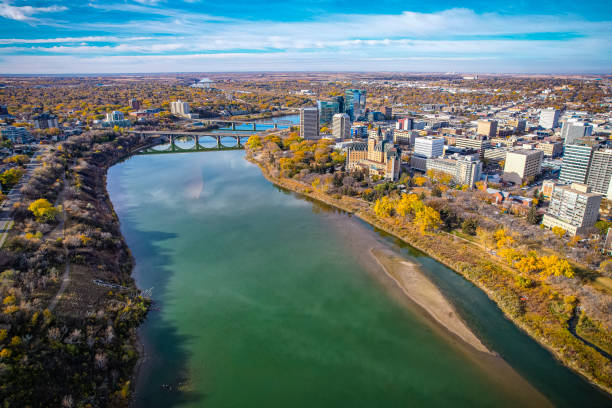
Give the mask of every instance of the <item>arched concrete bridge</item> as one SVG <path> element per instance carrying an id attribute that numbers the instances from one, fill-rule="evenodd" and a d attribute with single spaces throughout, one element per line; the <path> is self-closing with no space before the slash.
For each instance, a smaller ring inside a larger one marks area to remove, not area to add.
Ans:
<path id="1" fill-rule="evenodd" d="M 140 151 L 140 154 L 154 154 L 176 152 L 188 152 L 218 150 L 234 150 L 243 148 L 242 140 L 247 139 L 255 133 L 247 134 L 240 132 L 190 132 L 166 130 L 159 130 L 155 131 L 130 131 L 128 132 L 145 136 L 158 136 L 159 144 L 168 143 L 171 145 L 166 149 L 158 149 L 151 147 Z M 182 147 L 176 144 L 176 139 L 193 139 L 193 147 Z M 201 138 L 213 138 L 216 142 L 216 146 L 211 148 L 204 146 L 200 143 Z M 236 146 L 225 146 L 220 142 L 224 138 L 232 138 L 236 140 Z M 261 132 L 265 134 L 271 131 Z"/>

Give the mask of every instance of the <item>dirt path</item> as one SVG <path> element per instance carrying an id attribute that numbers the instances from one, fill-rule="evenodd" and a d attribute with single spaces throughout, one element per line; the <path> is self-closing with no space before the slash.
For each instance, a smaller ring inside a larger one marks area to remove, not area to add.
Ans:
<path id="1" fill-rule="evenodd" d="M 61 285 L 49 306 L 50 311 L 54 310 L 70 282 L 70 264 L 68 260 L 68 251 L 65 247 L 66 266 L 61 278 Z M 60 222 L 56 228 L 48 234 L 50 237 L 63 238 L 65 237 L 65 227 L 66 213 L 65 206 L 62 206 L 62 214 Z M 64 187 L 58 196 L 54 204 L 56 207 L 61 202 L 63 204 L 66 190 L 66 178 L 64 174 L 63 183 Z"/>

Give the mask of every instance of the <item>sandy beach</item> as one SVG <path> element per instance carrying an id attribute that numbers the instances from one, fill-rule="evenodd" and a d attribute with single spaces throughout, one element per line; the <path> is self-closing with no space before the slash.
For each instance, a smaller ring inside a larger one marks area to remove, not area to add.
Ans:
<path id="1" fill-rule="evenodd" d="M 419 270 L 417 265 L 399 257 L 390 251 L 379 248 L 372 248 L 371 253 L 389 277 L 393 279 L 408 297 L 422 308 L 435 320 L 449 331 L 477 350 L 485 353 L 494 354 L 482 344 L 482 343 L 460 318 L 454 308 L 442 294 L 438 288 Z"/>

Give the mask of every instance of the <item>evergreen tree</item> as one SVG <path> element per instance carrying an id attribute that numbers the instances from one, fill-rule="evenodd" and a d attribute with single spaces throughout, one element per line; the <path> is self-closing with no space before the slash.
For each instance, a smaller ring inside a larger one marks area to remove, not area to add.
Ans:
<path id="1" fill-rule="evenodd" d="M 527 222 L 528 222 L 533 225 L 539 224 L 541 220 L 541 216 L 538 212 L 537 209 L 534 205 L 533 207 L 531 207 L 527 215 Z"/>

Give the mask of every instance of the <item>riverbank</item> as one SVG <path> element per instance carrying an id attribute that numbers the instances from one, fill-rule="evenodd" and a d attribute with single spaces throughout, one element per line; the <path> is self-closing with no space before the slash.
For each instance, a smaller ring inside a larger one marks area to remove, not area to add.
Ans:
<path id="1" fill-rule="evenodd" d="M 390 220 L 381 219 L 373 214 L 368 203 L 358 199 L 342 195 L 332 196 L 292 179 L 283 178 L 272 175 L 267 167 L 252 156 L 248 149 L 246 159 L 257 165 L 266 179 L 274 184 L 350 213 L 371 225 L 397 238 L 419 250 L 458 273 L 484 291 L 489 298 L 495 302 L 507 318 L 541 345 L 547 349 L 561 362 L 575 371 L 592 384 L 612 395 L 612 364 L 603 356 L 573 336 L 567 329 L 567 325 L 559 321 L 556 316 L 542 316 L 541 311 L 549 301 L 552 292 L 535 289 L 525 290 L 533 300 L 531 304 L 527 304 L 521 299 L 522 295 L 512 289 L 515 275 L 504 265 L 495 260 L 485 251 L 463 242 L 459 243 L 449 236 L 440 234 L 421 234 L 414 226 L 393 224 Z"/>

